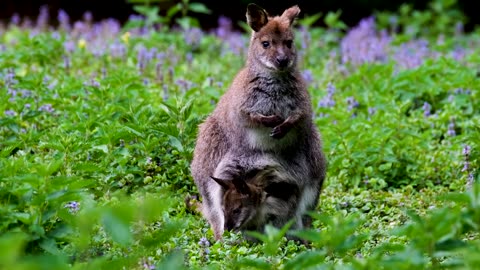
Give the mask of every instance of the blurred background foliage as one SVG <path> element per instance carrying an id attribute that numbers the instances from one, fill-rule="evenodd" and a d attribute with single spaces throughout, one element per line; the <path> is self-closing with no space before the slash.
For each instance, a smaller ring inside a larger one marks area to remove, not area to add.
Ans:
<path id="1" fill-rule="evenodd" d="M 210 12 L 192 12 L 188 14 L 199 20 L 202 28 L 207 29 L 215 27 L 219 16 L 225 16 L 235 21 L 243 21 L 245 17 L 244 12 L 246 5 L 251 2 L 256 3 L 275 14 L 280 13 L 285 7 L 297 4 L 301 7 L 303 17 L 320 13 L 325 14 L 329 11 L 341 11 L 339 19 L 349 26 L 354 26 L 362 19 L 378 11 L 398 11 L 401 7 L 403 11 L 414 10 L 421 11 L 429 9 L 429 0 L 394 0 L 390 1 L 374 0 L 344 0 L 340 1 L 332 0 L 315 1 L 301 0 L 260 0 L 256 1 L 248 0 L 224 1 L 202 0 L 196 2 L 209 8 Z M 180 17 L 186 14 L 187 9 L 180 9 L 179 13 L 171 14 L 180 6 L 186 7 L 185 0 L 102 0 L 100 5 L 96 0 L 78 0 L 74 1 L 64 0 L 1 0 L 0 5 L 0 20 L 7 21 L 17 12 L 21 17 L 25 16 L 35 18 L 38 14 L 39 8 L 44 5 L 48 5 L 51 14 L 55 14 L 60 9 L 65 10 L 74 21 L 80 19 L 85 11 L 91 11 L 95 20 L 114 18 L 122 22 L 126 22 L 131 14 L 136 12 L 134 6 L 140 4 L 147 4 L 158 9 L 160 15 Z M 447 4 L 456 2 L 459 10 L 466 15 L 465 31 L 470 31 L 480 22 L 480 18 L 476 13 L 476 1 L 466 0 L 453 1 L 447 0 L 442 2 Z M 318 21 L 316 25 L 325 27 L 324 21 Z M 56 19 L 52 17 L 52 23 L 56 23 Z"/>

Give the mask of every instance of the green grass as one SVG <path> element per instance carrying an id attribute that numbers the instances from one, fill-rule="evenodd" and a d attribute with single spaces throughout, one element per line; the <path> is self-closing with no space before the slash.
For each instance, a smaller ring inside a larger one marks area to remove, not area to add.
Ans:
<path id="1" fill-rule="evenodd" d="M 11 27 L 0 32 L 0 92 L 0 268 L 13 269 L 87 269 L 144 269 L 156 265 L 157 269 L 204 268 L 242 269 L 247 266 L 264 269 L 305 269 L 310 266 L 316 269 L 415 269 L 459 267 L 473 269 L 478 267 L 480 212 L 480 186 L 468 182 L 474 178 L 478 181 L 480 138 L 480 50 L 478 33 L 446 36 L 442 45 L 433 34 L 422 37 L 430 41 L 430 53 L 417 68 L 403 68 L 393 57 L 405 42 L 417 40 L 404 34 L 392 35 L 386 51 L 387 59 L 358 65 L 341 62 L 340 40 L 344 35 L 330 29 L 313 28 L 297 35 L 297 46 L 301 52 L 299 62 L 301 70 L 310 70 L 314 78 L 309 84 L 317 125 L 322 135 L 329 164 L 326 183 L 316 212 L 313 230 L 298 233 L 301 237 L 312 241 L 311 248 L 283 239 L 284 232 L 269 228 L 259 244 L 246 243 L 239 234 L 226 233 L 224 241 L 215 243 L 207 222 L 200 215 L 186 211 L 183 200 L 187 194 L 197 194 L 189 169 L 198 124 L 206 117 L 243 64 L 245 55 L 230 48 L 227 42 L 211 34 L 205 34 L 191 43 L 191 32 L 165 31 L 125 35 L 126 30 L 88 38 L 86 34 L 47 31 L 35 34 L 33 29 Z M 142 46 L 164 54 L 140 64 L 138 53 Z M 335 87 L 332 106 L 317 106 L 326 97 L 328 83 Z M 465 49 L 466 55 L 458 60 L 449 55 L 458 45 Z M 125 46 L 125 55 L 117 56 L 110 45 Z M 238 44 L 247 44 L 247 34 L 234 37 Z M 424 103 L 431 105 L 431 115 L 425 116 Z M 69 52 L 64 43 L 69 40 L 76 46 Z M 462 152 L 467 144 L 471 149 L 468 157 Z M 352 96 L 359 106 L 348 106 Z M 467 160 L 469 164 L 468 170 L 461 170 Z M 455 135 L 448 133 L 453 127 Z"/>

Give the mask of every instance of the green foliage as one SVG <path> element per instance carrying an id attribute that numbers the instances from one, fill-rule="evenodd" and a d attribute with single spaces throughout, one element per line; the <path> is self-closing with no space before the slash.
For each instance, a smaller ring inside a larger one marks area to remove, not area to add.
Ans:
<path id="1" fill-rule="evenodd" d="M 409 4 L 402 4 L 398 11 L 398 17 L 395 13 L 387 12 L 379 12 L 378 15 L 379 23 L 385 28 L 392 27 L 394 28 L 401 27 L 403 33 L 411 37 L 422 35 L 431 35 L 433 36 L 441 34 L 450 35 L 458 32 L 457 28 L 460 23 L 462 26 L 466 19 L 462 12 L 457 8 L 457 0 L 432 0 L 429 4 L 427 9 L 422 11 L 416 10 Z"/>
<path id="2" fill-rule="evenodd" d="M 200 24 L 197 18 L 187 15 L 190 13 L 210 14 L 212 12 L 202 3 L 194 2 L 190 2 L 190 0 L 183 0 L 172 6 L 167 10 L 164 16 L 159 15 L 160 10 L 158 6 L 150 6 L 150 4 L 164 2 L 167 0 L 128 0 L 128 2 L 134 4 L 134 10 L 138 13 L 144 16 L 144 26 L 149 29 L 156 24 L 164 24 L 168 26 L 172 23 L 174 18 L 176 23 L 185 29 L 193 27 L 200 27 Z M 126 27 L 136 27 L 141 26 L 136 22 L 129 22 Z"/>

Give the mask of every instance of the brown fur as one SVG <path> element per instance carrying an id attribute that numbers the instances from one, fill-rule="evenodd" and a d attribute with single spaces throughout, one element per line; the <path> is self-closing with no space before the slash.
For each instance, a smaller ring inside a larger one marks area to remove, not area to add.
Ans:
<path id="1" fill-rule="evenodd" d="M 247 9 L 247 21 L 253 30 L 246 65 L 236 76 L 227 92 L 223 95 L 214 111 L 200 127 L 191 167 L 192 175 L 203 199 L 202 213 L 211 225 L 216 239 L 221 239 L 225 222 L 222 207 L 224 192 L 219 184 L 210 177 L 223 178 L 214 172 L 224 173 L 217 168 L 228 152 L 235 156 L 250 156 L 264 153 L 271 154 L 280 165 L 291 175 L 299 189 L 299 196 L 295 214 L 301 216 L 307 211 L 315 208 L 325 175 L 326 161 L 321 149 L 320 136 L 312 120 L 311 101 L 305 85 L 296 66 L 296 51 L 293 41 L 294 36 L 291 24 L 300 11 L 297 5 L 288 9 L 280 16 L 270 17 L 263 9 L 251 3 Z"/>
<path id="2" fill-rule="evenodd" d="M 295 218 L 296 203 L 299 195 L 299 190 L 294 181 L 287 179 L 283 179 L 286 175 L 273 166 L 259 170 L 255 169 L 237 178 L 229 179 L 214 179 L 218 182 L 229 183 L 241 183 L 225 186 L 225 192 L 223 198 L 223 209 L 225 221 L 225 225 L 224 229 L 228 230 L 239 231 L 252 230 L 263 231 L 264 225 L 269 224 L 279 227 L 283 226 L 291 219 Z"/>

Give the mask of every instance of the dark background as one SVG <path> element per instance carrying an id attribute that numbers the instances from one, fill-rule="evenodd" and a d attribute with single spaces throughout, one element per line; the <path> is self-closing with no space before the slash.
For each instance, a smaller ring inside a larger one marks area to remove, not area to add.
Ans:
<path id="1" fill-rule="evenodd" d="M 202 27 L 206 29 L 217 26 L 218 15 L 224 15 L 237 21 L 245 19 L 246 5 L 251 2 L 259 4 L 272 14 L 279 14 L 286 8 L 296 4 L 300 6 L 303 15 L 321 12 L 325 14 L 330 11 L 342 10 L 341 20 L 351 26 L 356 24 L 360 19 L 370 15 L 376 10 L 385 10 L 396 11 L 402 3 L 411 3 L 415 9 L 425 9 L 430 1 L 422 0 L 307 0 L 226 0 L 222 1 L 206 0 L 190 0 L 194 2 L 202 2 L 213 11 L 211 15 L 194 15 L 200 19 Z M 26 16 L 34 20 L 38 14 L 40 6 L 47 4 L 49 7 L 52 25 L 56 23 L 57 12 L 59 8 L 64 9 L 70 16 L 72 21 L 80 19 L 83 13 L 88 10 L 92 12 L 95 20 L 113 17 L 124 23 L 133 12 L 132 5 L 125 0 L 4 0 L 0 0 L 0 20 L 7 22 L 14 13 L 18 13 L 22 17 Z M 471 30 L 474 25 L 480 24 L 480 16 L 476 1 L 472 0 L 458 0 L 459 7 L 468 17 L 469 21 L 466 25 L 466 31 Z M 159 5 L 164 13 L 169 7 L 175 4 L 178 0 L 165 0 Z"/>

